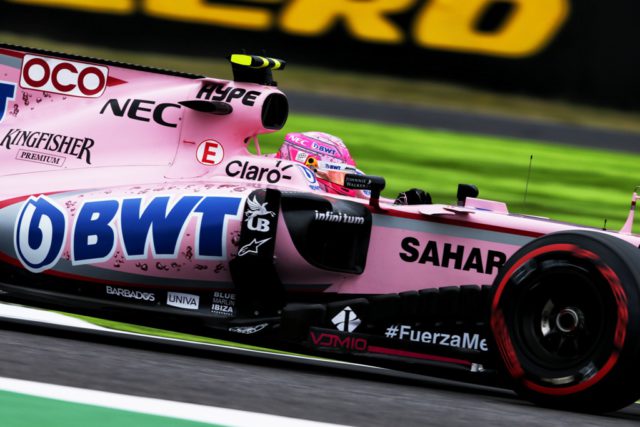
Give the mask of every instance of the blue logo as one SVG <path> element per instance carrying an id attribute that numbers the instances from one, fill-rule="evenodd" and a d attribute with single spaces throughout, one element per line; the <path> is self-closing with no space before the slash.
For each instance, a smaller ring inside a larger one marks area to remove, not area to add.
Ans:
<path id="1" fill-rule="evenodd" d="M 337 154 L 335 149 L 313 142 L 312 147 L 312 148 L 321 152 L 321 153 L 325 153 L 331 155 L 335 155 Z"/>
<path id="2" fill-rule="evenodd" d="M 4 118 L 5 114 L 8 109 L 8 105 L 9 101 L 15 99 L 15 93 L 16 85 L 12 83 L 0 81 L 0 123 Z"/>
<path id="3" fill-rule="evenodd" d="M 317 182 L 315 174 L 312 170 L 305 166 L 301 165 L 296 165 L 302 172 L 307 181 L 311 184 L 315 184 Z"/>
<path id="4" fill-rule="evenodd" d="M 177 259 L 181 242 L 191 218 L 196 216 L 195 255 L 196 259 L 226 259 L 226 229 L 229 216 L 239 218 L 240 198 L 233 197 L 201 196 L 184 196 L 174 199 L 168 196 L 159 196 L 148 201 L 141 198 L 128 198 L 120 201 L 114 200 L 90 201 L 83 204 L 79 211 L 74 224 L 71 252 L 71 258 L 74 265 L 100 263 L 112 257 L 119 242 L 127 260 L 148 259 L 150 249 L 153 259 Z M 115 226 L 116 218 L 119 226 Z"/>
<path id="5" fill-rule="evenodd" d="M 58 262 L 64 247 L 66 234 L 66 216 L 64 211 L 56 206 L 55 202 L 45 196 L 40 196 L 36 198 L 32 196 L 26 202 L 19 213 L 14 232 L 14 247 L 19 259 L 26 269 L 37 274 L 52 267 Z"/>
<path id="6" fill-rule="evenodd" d="M 70 252 L 73 265 L 103 263 L 112 257 L 118 244 L 123 249 L 124 257 L 129 260 L 147 259 L 150 249 L 153 259 L 177 259 L 185 229 L 193 217 L 196 221 L 195 244 L 195 258 L 200 259 L 226 260 L 227 225 L 229 217 L 240 219 L 240 198 L 211 196 L 183 196 L 176 198 L 159 196 L 149 200 L 138 198 L 129 198 L 121 200 L 100 200 L 84 202 L 75 217 L 70 238 L 71 248 Z M 14 232 L 14 246 L 20 262 L 30 271 L 37 273 L 53 267 L 59 261 L 65 245 L 67 225 L 66 212 L 45 196 L 32 197 L 26 202 L 19 213 Z"/>
<path id="7" fill-rule="evenodd" d="M 119 209 L 119 201 L 111 200 L 93 201 L 85 203 L 80 210 L 76 218 L 74 226 L 71 250 L 73 255 L 72 259 L 74 264 L 80 264 L 104 262 L 111 258 L 115 250 L 116 236 L 116 231 L 113 223 L 116 215 Z"/>
<path id="8" fill-rule="evenodd" d="M 321 190 L 320 186 L 318 185 L 315 173 L 309 168 L 303 165 L 299 164 L 297 165 L 296 165 L 301 171 L 306 180 L 309 182 L 309 188 L 316 191 Z"/>

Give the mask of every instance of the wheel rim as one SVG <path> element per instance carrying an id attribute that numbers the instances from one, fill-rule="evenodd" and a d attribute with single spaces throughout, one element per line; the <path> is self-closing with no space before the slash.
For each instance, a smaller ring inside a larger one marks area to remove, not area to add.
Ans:
<path id="1" fill-rule="evenodd" d="M 556 384 L 567 383 L 576 381 L 576 371 L 582 370 L 581 377 L 589 376 L 589 365 L 602 354 L 607 353 L 600 351 L 611 343 L 605 344 L 607 334 L 613 332 L 613 323 L 605 316 L 612 298 L 599 274 L 593 267 L 579 260 L 565 259 L 555 260 L 535 260 L 532 272 L 526 280 L 519 284 L 513 311 L 514 329 L 514 339 L 522 343 L 519 347 L 524 359 L 546 372 L 549 382 Z"/>

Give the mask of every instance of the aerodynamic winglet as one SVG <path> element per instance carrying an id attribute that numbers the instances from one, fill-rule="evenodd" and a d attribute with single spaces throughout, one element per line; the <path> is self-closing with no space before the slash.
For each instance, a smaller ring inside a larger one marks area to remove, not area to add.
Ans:
<path id="1" fill-rule="evenodd" d="M 180 101 L 179 104 L 183 106 L 199 112 L 208 113 L 218 115 L 227 115 L 233 113 L 233 107 L 228 103 L 220 101 L 191 100 L 190 100 L 188 101 Z"/>

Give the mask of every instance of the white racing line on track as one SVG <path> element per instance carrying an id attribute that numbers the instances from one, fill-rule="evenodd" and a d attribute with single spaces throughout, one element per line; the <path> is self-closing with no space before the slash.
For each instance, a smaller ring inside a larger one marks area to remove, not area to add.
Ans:
<path id="1" fill-rule="evenodd" d="M 70 327 L 106 331 L 111 331 L 109 329 L 98 326 L 86 321 L 68 316 L 58 313 L 11 304 L 0 303 L 0 317 L 44 323 Z"/>
<path id="2" fill-rule="evenodd" d="M 325 363 L 330 364 L 358 367 L 364 367 L 371 370 L 388 371 L 388 369 L 379 367 L 334 360 L 322 359 L 300 355 L 286 354 L 224 345 L 220 344 L 206 343 L 135 333 L 107 328 L 95 325 L 89 322 L 62 314 L 40 309 L 31 308 L 13 304 L 0 303 L 0 317 L 57 325 L 80 329 L 94 330 L 108 333 L 151 338 L 160 341 L 195 344 L 203 347 L 226 349 L 254 354 L 273 355 L 286 359 L 317 361 L 321 360 Z M 635 403 L 640 405 L 640 400 Z"/>
<path id="3" fill-rule="evenodd" d="M 158 416 L 173 418 L 217 425 L 240 427 L 272 426 L 285 427 L 327 427 L 339 425 L 266 414 L 179 402 L 149 398 L 71 387 L 0 377 L 0 390 L 15 393 L 62 401 Z"/>

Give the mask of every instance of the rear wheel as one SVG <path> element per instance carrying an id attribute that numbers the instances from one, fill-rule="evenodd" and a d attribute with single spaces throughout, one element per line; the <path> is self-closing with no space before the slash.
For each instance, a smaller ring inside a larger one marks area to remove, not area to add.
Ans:
<path id="1" fill-rule="evenodd" d="M 547 235 L 526 245 L 513 255 L 496 279 L 493 289 L 491 323 L 494 338 L 506 371 L 516 390 L 524 396 L 540 404 L 577 410 L 598 412 L 615 410 L 630 404 L 640 396 L 639 331 L 640 250 L 626 242 L 606 234 L 587 231 L 573 231 Z"/>

